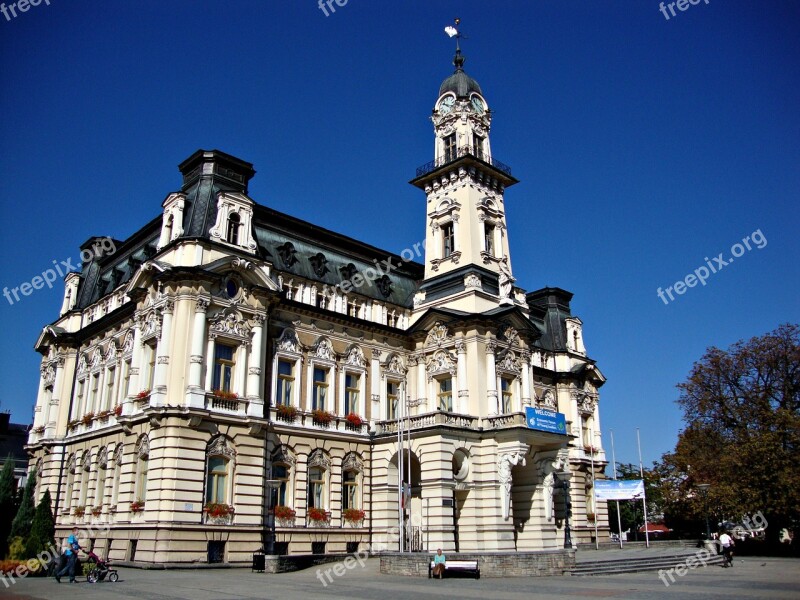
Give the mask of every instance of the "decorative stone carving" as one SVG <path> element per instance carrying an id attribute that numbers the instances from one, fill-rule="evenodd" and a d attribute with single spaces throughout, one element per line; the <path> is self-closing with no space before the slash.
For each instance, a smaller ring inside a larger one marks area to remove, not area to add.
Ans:
<path id="1" fill-rule="evenodd" d="M 159 337 L 161 332 L 161 316 L 151 309 L 143 318 L 141 325 L 142 335 L 142 341 L 154 337 Z"/>
<path id="2" fill-rule="evenodd" d="M 326 360 L 334 361 L 336 358 L 331 341 L 325 337 L 319 337 L 312 350 L 314 356 Z"/>
<path id="3" fill-rule="evenodd" d="M 390 296 L 392 292 L 392 283 L 388 275 L 384 275 L 376 281 L 376 285 L 380 293 L 386 298 Z"/>
<path id="4" fill-rule="evenodd" d="M 546 389 L 542 395 L 540 402 L 541 406 L 545 408 L 556 409 L 556 401 L 555 396 L 552 390 Z"/>
<path id="5" fill-rule="evenodd" d="M 100 449 L 98 453 L 97 462 L 98 468 L 105 469 L 107 465 L 108 459 L 108 450 L 105 446 Z"/>
<path id="6" fill-rule="evenodd" d="M 293 453 L 288 446 L 284 445 L 279 445 L 274 451 L 272 455 L 272 463 L 282 463 L 294 466 L 296 462 L 296 459 Z"/>
<path id="7" fill-rule="evenodd" d="M 86 472 L 90 472 L 91 468 L 91 452 L 87 450 L 84 453 L 82 459 L 82 470 Z"/>
<path id="8" fill-rule="evenodd" d="M 494 354 L 497 348 L 497 343 L 495 340 L 491 339 L 487 339 L 485 347 L 486 354 Z"/>
<path id="9" fill-rule="evenodd" d="M 542 487 L 544 496 L 546 520 L 550 521 L 554 518 L 553 507 L 553 494 L 555 487 L 555 473 L 564 471 L 568 466 L 568 450 L 560 449 L 555 457 L 544 458 L 538 462 L 539 473 L 542 480 Z"/>
<path id="10" fill-rule="evenodd" d="M 277 341 L 276 346 L 277 350 L 294 353 L 300 353 L 300 345 L 295 331 L 290 328 L 285 328 L 282 332 L 280 337 Z"/>
<path id="11" fill-rule="evenodd" d="M 440 322 L 437 321 L 429 331 L 425 343 L 425 347 L 433 346 L 440 347 L 447 343 L 450 337 L 446 326 Z"/>
<path id="12" fill-rule="evenodd" d="M 361 348 L 357 346 L 352 346 L 348 352 L 345 360 L 345 364 L 360 367 L 366 367 L 366 361 L 363 354 Z"/>
<path id="13" fill-rule="evenodd" d="M 134 448 L 134 454 L 140 458 L 147 458 L 150 452 L 148 436 L 142 435 L 138 438 Z"/>
<path id="14" fill-rule="evenodd" d="M 287 242 L 276 248 L 279 256 L 284 266 L 288 268 L 291 267 L 298 262 L 298 260 L 294 246 L 291 242 Z"/>
<path id="15" fill-rule="evenodd" d="M 482 281 L 479 275 L 475 273 L 468 273 L 464 278 L 464 285 L 465 289 L 482 289 Z"/>
<path id="16" fill-rule="evenodd" d="M 436 375 L 444 373 L 448 373 L 452 375 L 456 375 L 456 359 L 452 354 L 442 350 L 435 353 L 427 363 L 426 370 L 430 378 Z"/>
<path id="17" fill-rule="evenodd" d="M 340 267 L 339 270 L 344 280 L 351 280 L 356 273 L 357 273 L 357 269 L 353 263 L 349 263 Z"/>
<path id="18" fill-rule="evenodd" d="M 320 449 L 316 449 L 309 455 L 308 464 L 308 468 L 316 467 L 320 467 L 326 470 L 329 470 L 331 466 L 331 461 L 324 452 L 324 451 Z"/>
<path id="19" fill-rule="evenodd" d="M 512 274 L 508 261 L 508 257 L 504 256 L 502 260 L 498 264 L 500 271 L 498 282 L 501 300 L 501 303 L 513 303 L 511 296 L 512 295 L 513 283 L 516 281 Z"/>
<path id="20" fill-rule="evenodd" d="M 517 330 L 511 326 L 507 326 L 502 329 L 500 338 L 505 341 L 510 346 L 520 346 L 520 338 L 519 334 Z"/>
<path id="21" fill-rule="evenodd" d="M 238 338 L 242 340 L 249 340 L 251 332 L 251 327 L 239 311 L 231 307 L 229 307 L 219 312 L 209 319 L 210 327 L 209 326 L 210 334 L 214 337 L 220 334 L 231 337 Z"/>
<path id="22" fill-rule="evenodd" d="M 363 464 L 362 462 L 355 453 L 352 452 L 347 454 L 343 460 L 342 465 L 342 471 L 355 471 L 360 473 L 363 472 Z"/>
<path id="23" fill-rule="evenodd" d="M 501 485 L 502 501 L 502 514 L 504 520 L 508 520 L 509 516 L 512 484 L 512 479 L 511 468 L 518 465 L 522 466 L 526 466 L 526 460 L 523 452 L 515 451 L 500 454 L 497 459 L 498 477 Z"/>
<path id="24" fill-rule="evenodd" d="M 123 445 L 119 442 L 115 447 L 113 458 L 113 462 L 116 467 L 121 467 L 123 459 Z"/>
<path id="25" fill-rule="evenodd" d="M 398 355 L 392 355 L 385 366 L 386 372 L 394 374 L 404 376 L 407 371 Z"/>
<path id="26" fill-rule="evenodd" d="M 514 352 L 508 349 L 504 354 L 501 360 L 497 363 L 496 367 L 498 371 L 503 371 L 513 373 L 518 376 L 521 372 L 521 365 Z"/>
<path id="27" fill-rule="evenodd" d="M 328 261 L 324 254 L 320 252 L 309 258 L 309 261 L 315 273 L 318 277 L 322 277 L 329 272 L 329 268 L 327 266 Z"/>
<path id="28" fill-rule="evenodd" d="M 237 453 L 228 439 L 223 436 L 219 436 L 210 442 L 207 448 L 206 454 L 208 457 L 217 456 L 222 456 L 229 460 L 235 460 Z"/>

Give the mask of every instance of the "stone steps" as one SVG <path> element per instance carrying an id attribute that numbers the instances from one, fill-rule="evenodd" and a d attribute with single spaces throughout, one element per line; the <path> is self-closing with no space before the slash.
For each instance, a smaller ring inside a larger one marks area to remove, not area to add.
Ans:
<path id="1" fill-rule="evenodd" d="M 702 567 L 697 556 L 693 554 L 676 554 L 665 556 L 602 560 L 580 563 L 568 573 L 573 576 L 591 576 L 643 572 L 674 568 L 679 565 L 686 565 L 687 560 L 693 559 L 697 566 Z M 723 561 L 722 555 L 715 555 L 705 560 L 705 565 L 721 565 Z"/>

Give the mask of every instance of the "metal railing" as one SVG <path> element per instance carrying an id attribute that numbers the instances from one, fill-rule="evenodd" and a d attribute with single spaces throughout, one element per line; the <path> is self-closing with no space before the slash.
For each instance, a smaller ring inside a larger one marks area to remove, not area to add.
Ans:
<path id="1" fill-rule="evenodd" d="M 416 173 L 416 177 L 421 177 L 464 156 L 471 156 L 490 165 L 511 177 L 511 167 L 492 157 L 481 149 L 466 145 L 448 152 L 441 156 L 417 168 Z"/>

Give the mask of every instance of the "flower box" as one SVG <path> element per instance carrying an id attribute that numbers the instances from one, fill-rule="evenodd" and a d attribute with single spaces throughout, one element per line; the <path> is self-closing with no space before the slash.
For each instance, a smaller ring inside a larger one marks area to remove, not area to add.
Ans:
<path id="1" fill-rule="evenodd" d="M 357 509 L 346 509 L 342 511 L 342 516 L 345 521 L 351 524 L 355 524 L 360 523 L 364 520 L 365 516 L 365 511 Z"/>
<path id="2" fill-rule="evenodd" d="M 85 514 L 86 507 L 84 506 L 76 506 L 73 511 L 74 516 L 79 517 L 83 517 Z"/>
<path id="3" fill-rule="evenodd" d="M 148 398 L 149 398 L 151 391 L 150 389 L 140 391 L 136 396 L 136 400 L 144 400 Z"/>
<path id="4" fill-rule="evenodd" d="M 294 422 L 298 411 L 294 406 L 290 405 L 278 404 L 276 408 L 276 413 L 279 419 L 289 422 Z"/>
<path id="5" fill-rule="evenodd" d="M 595 513 L 588 512 L 586 516 L 588 521 L 593 522 L 596 520 L 596 516 Z"/>
<path id="6" fill-rule="evenodd" d="M 113 412 L 115 416 L 121 416 L 123 411 L 123 407 L 120 403 L 114 407 Z"/>
<path id="7" fill-rule="evenodd" d="M 102 514 L 102 506 L 97 506 L 92 508 L 91 512 L 93 516 L 98 517 Z"/>
<path id="8" fill-rule="evenodd" d="M 94 419 L 95 416 L 93 412 L 89 412 L 84 415 L 83 416 L 81 420 L 82 423 L 87 426 L 91 424 Z"/>
<path id="9" fill-rule="evenodd" d="M 133 513 L 139 513 L 143 511 L 145 507 L 145 502 L 140 500 L 137 500 L 130 503 L 130 511 Z"/>
<path id="10" fill-rule="evenodd" d="M 223 519 L 232 516 L 234 512 L 234 506 L 222 503 L 207 503 L 204 507 L 203 511 L 211 518 L 216 519 Z"/>
<path id="11" fill-rule="evenodd" d="M 39 426 L 37 427 L 36 427 L 31 430 L 33 433 L 40 434 L 44 432 L 45 431 L 45 427 L 43 426 Z"/>
<path id="12" fill-rule="evenodd" d="M 599 452 L 599 449 L 589 445 L 585 445 L 584 447 L 584 451 L 591 454 L 595 454 L 595 453 Z"/>
<path id="13" fill-rule="evenodd" d="M 234 392 L 226 391 L 217 389 L 212 391 L 212 395 L 218 398 L 228 400 L 237 400 L 239 395 Z"/>
<path id="14" fill-rule="evenodd" d="M 333 415 L 326 411 L 318 409 L 312 410 L 312 418 L 314 423 L 322 425 L 328 425 L 333 419 Z"/>
<path id="15" fill-rule="evenodd" d="M 101 420 L 99 421 L 104 421 L 108 420 L 108 419 L 112 413 L 112 411 L 108 410 L 103 410 L 96 415 L 96 419 Z"/>
<path id="16" fill-rule="evenodd" d="M 78 427 L 81 423 L 81 420 L 77 419 L 73 419 L 75 420 L 70 420 L 68 423 L 68 429 L 73 430 Z"/>
<path id="17" fill-rule="evenodd" d="M 290 521 L 294 519 L 296 515 L 296 511 L 291 508 L 287 506 L 280 505 L 273 508 L 274 516 L 276 520 L 285 521 Z"/>
<path id="18" fill-rule="evenodd" d="M 309 508 L 307 513 L 309 521 L 319 524 L 325 524 L 329 522 L 330 518 L 329 513 L 322 509 L 318 508 Z"/>
<path id="19" fill-rule="evenodd" d="M 352 425 L 357 427 L 363 424 L 363 420 L 358 414 L 350 412 L 345 418 L 348 423 Z"/>

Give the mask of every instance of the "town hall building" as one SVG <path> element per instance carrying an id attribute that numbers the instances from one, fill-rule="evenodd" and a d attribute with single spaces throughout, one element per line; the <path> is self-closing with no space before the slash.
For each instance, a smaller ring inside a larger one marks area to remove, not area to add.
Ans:
<path id="1" fill-rule="evenodd" d="M 457 51 L 454 72 L 442 82 L 432 112 L 435 146 L 433 160 L 418 169 L 412 183 L 424 196 L 425 244 L 392 253 L 258 204 L 247 192 L 254 165 L 223 152 L 199 150 L 180 163 L 181 187 L 164 198 L 161 213 L 123 241 L 92 237 L 84 243 L 82 271 L 67 274 L 61 314 L 43 329 L 35 347 L 42 357 L 34 426 L 27 445 L 38 481 L 36 494 L 51 491 L 60 537 L 75 525 L 90 529 L 97 554 L 141 563 L 246 562 L 259 548 L 274 554 L 348 553 L 374 545 L 403 518 L 404 528 L 387 549 L 501 552 L 548 550 L 608 537 L 607 507 L 593 502 L 593 475 L 601 478 L 607 460 L 601 446 L 598 392 L 606 379 L 585 350 L 581 319 L 571 311 L 572 294 L 560 288 L 522 289 L 515 280 L 506 213 L 506 191 L 518 183 L 510 168 L 495 158 L 490 136 L 493 111 L 479 84 L 464 72 L 464 57 Z M 561 418 L 559 431 L 535 426 L 534 414 Z"/>

